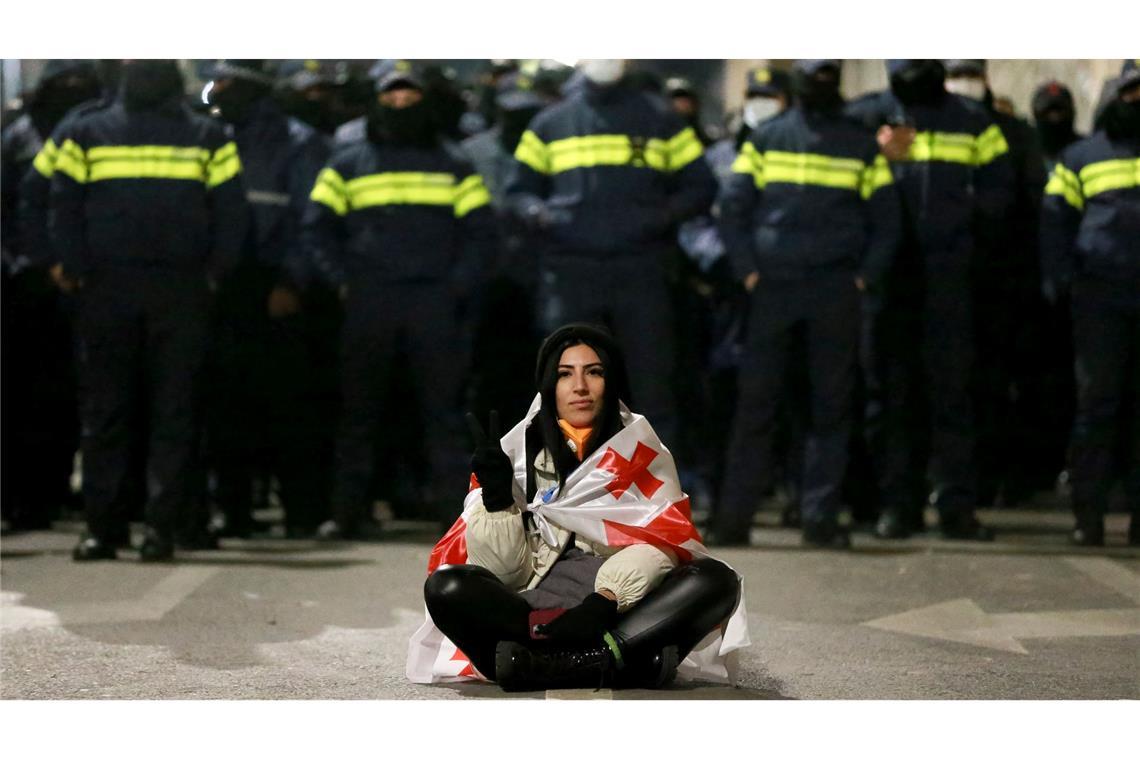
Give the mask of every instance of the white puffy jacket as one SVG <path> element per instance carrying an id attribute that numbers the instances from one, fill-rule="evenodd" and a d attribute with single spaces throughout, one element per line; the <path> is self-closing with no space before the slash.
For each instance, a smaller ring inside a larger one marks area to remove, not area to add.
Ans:
<path id="1" fill-rule="evenodd" d="M 555 526 L 558 546 L 553 547 L 544 542 L 535 530 L 527 531 L 522 517 L 526 507 L 519 502 L 502 511 L 487 512 L 480 500 L 468 516 L 466 532 L 468 563 L 487 568 L 506 585 L 517 592 L 535 588 L 567 547 L 572 535 L 568 530 Z M 619 612 L 624 612 L 636 604 L 660 583 L 668 572 L 679 563 L 671 552 L 646 544 L 639 544 L 623 547 L 610 547 L 575 536 L 575 546 L 585 553 L 607 558 L 596 575 L 595 591 L 608 590 L 616 596 Z M 535 483 L 539 493 L 557 483 L 557 475 L 550 457 L 545 450 L 534 459 Z"/>

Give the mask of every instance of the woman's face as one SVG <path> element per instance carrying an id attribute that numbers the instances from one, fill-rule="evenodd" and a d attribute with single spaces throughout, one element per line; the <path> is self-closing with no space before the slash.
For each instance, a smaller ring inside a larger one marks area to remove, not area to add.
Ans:
<path id="1" fill-rule="evenodd" d="M 605 370 L 595 350 L 586 344 L 578 344 L 564 350 L 559 360 L 555 393 L 558 416 L 576 428 L 591 427 L 601 411 L 605 392 Z"/>

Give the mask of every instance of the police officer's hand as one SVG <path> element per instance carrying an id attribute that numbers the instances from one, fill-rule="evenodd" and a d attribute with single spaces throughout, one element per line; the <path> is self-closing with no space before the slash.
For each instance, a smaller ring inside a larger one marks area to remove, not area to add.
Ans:
<path id="1" fill-rule="evenodd" d="M 506 509 L 514 503 L 514 472 L 510 459 L 502 449 L 500 442 L 501 437 L 498 412 L 492 409 L 489 419 L 488 432 L 484 432 L 476 417 L 470 413 L 466 413 L 466 420 L 476 447 L 471 459 L 471 469 L 483 490 L 482 498 L 484 506 L 488 512 L 498 512 Z"/>
<path id="2" fill-rule="evenodd" d="M 759 273 L 754 271 L 747 275 L 742 282 L 745 291 L 750 293 L 754 290 L 760 279 Z"/>
<path id="3" fill-rule="evenodd" d="M 854 283 L 857 289 L 861 292 L 865 292 L 867 288 L 867 284 L 865 278 L 858 276 L 854 278 Z"/>
<path id="4" fill-rule="evenodd" d="M 82 286 L 82 280 L 70 277 L 64 270 L 61 263 L 57 263 L 50 268 L 50 275 L 53 282 L 63 293 L 69 294 L 74 292 Z"/>
<path id="5" fill-rule="evenodd" d="M 908 156 L 910 148 L 915 139 L 916 131 L 913 127 L 883 125 L 877 131 L 876 138 L 882 153 L 890 161 L 898 161 L 903 160 Z"/>
<path id="6" fill-rule="evenodd" d="M 296 292 L 290 287 L 283 285 L 276 285 L 269 294 L 267 306 L 269 316 L 275 320 L 294 315 L 300 311 L 300 301 Z"/>
<path id="7" fill-rule="evenodd" d="M 617 602 L 609 596 L 596 592 L 591 594 L 579 605 L 566 611 L 549 623 L 535 627 L 534 635 L 569 644 L 588 645 L 600 643 L 604 634 L 617 622 Z"/>

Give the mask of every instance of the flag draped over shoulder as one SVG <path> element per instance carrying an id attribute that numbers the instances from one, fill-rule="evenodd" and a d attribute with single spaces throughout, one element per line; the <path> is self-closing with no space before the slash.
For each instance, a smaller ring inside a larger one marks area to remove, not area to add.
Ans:
<path id="1" fill-rule="evenodd" d="M 623 429 L 603 444 L 568 476 L 562 488 L 552 494 L 538 494 L 527 507 L 542 538 L 552 546 L 556 544 L 554 525 L 574 532 L 579 536 L 610 547 L 646 543 L 672 550 L 682 563 L 710 555 L 691 521 L 689 499 L 681 489 L 673 458 L 645 418 L 621 406 Z M 484 680 L 462 653 L 439 631 L 425 611 L 425 622 L 410 639 L 406 673 L 411 682 L 432 683 Z M 701 641 L 678 667 L 679 676 L 725 682 L 734 680 L 734 658 L 730 654 L 749 645 L 743 587 L 740 598 L 728 621 Z M 475 479 L 465 501 L 463 513 L 432 550 L 427 567 L 429 575 L 442 565 L 467 563 L 466 521 L 482 493 Z M 502 437 L 501 446 L 513 463 L 516 494 L 524 493 L 527 472 L 525 431 L 541 407 L 541 397 L 537 395 L 523 420 Z"/>

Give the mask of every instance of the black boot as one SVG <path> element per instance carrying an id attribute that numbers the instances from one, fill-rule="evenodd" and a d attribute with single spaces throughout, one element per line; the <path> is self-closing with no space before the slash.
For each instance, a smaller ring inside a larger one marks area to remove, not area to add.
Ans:
<path id="1" fill-rule="evenodd" d="M 1096 547 L 1105 546 L 1105 537 L 1104 522 L 1102 518 L 1089 518 L 1079 517 L 1076 525 L 1070 536 L 1070 543 L 1076 546 Z M 1133 531 L 1130 527 L 1130 542 Z"/>
<path id="2" fill-rule="evenodd" d="M 148 527 L 143 541 L 139 549 L 139 558 L 141 562 L 167 562 L 173 560 L 174 552 L 174 543 L 171 539 L 160 536 L 158 532 Z"/>
<path id="3" fill-rule="evenodd" d="M 555 688 L 600 688 L 612 685 L 615 666 L 612 651 L 605 644 L 585 649 L 553 650 L 534 650 L 518 642 L 502 641 L 496 646 L 495 665 L 495 679 L 504 691 L 534 691 Z"/>
<path id="4" fill-rule="evenodd" d="M 110 542 L 103 541 L 93 536 L 87 535 L 82 538 L 80 542 L 73 550 L 73 561 L 113 560 L 117 558 L 117 553 L 114 545 Z"/>
<path id="5" fill-rule="evenodd" d="M 802 545 L 809 548 L 815 548 L 845 550 L 850 549 L 851 545 L 849 531 L 835 524 L 829 523 L 805 523 L 802 532 Z"/>
<path id="6" fill-rule="evenodd" d="M 883 539 L 900 539 L 907 538 L 912 534 L 905 518 L 896 509 L 887 509 L 880 516 L 873 531 L 877 537 Z"/>
<path id="7" fill-rule="evenodd" d="M 994 541 L 994 534 L 993 530 L 982 524 L 973 514 L 968 513 L 944 518 L 941 522 L 941 531 L 943 539 L 954 540 L 987 541 Z"/>

